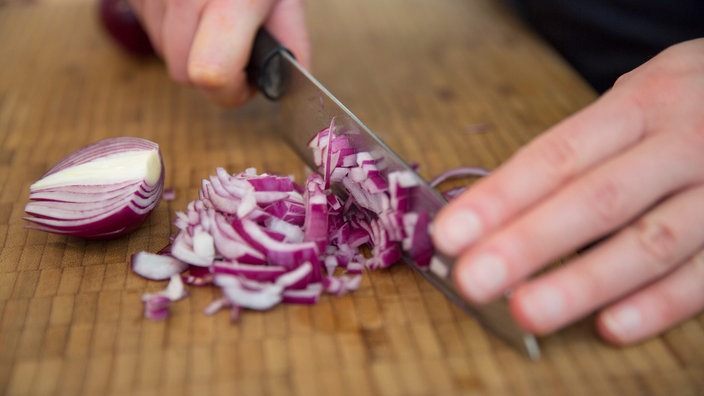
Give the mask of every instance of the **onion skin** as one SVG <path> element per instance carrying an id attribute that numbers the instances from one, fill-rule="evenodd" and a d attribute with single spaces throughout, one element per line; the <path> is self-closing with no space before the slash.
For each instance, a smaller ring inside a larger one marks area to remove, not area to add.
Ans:
<path id="1" fill-rule="evenodd" d="M 128 234 L 139 228 L 161 201 L 165 174 L 162 155 L 157 144 L 145 139 L 130 137 L 117 137 L 103 140 L 82 148 L 66 157 L 55 165 L 30 187 L 29 201 L 24 210 L 29 216 L 23 218 L 31 223 L 27 228 L 65 235 L 96 240 L 117 238 Z"/>
<path id="2" fill-rule="evenodd" d="M 123 50 L 132 55 L 138 57 L 146 57 L 155 55 L 154 49 L 147 34 L 143 28 L 139 20 L 131 8 L 127 0 L 99 0 L 98 6 L 99 18 L 102 25 L 111 37 Z"/>

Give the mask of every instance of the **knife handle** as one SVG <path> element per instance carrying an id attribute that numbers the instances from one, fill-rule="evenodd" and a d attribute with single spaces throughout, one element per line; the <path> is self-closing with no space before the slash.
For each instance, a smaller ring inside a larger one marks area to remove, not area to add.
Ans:
<path id="1" fill-rule="evenodd" d="M 286 88 L 287 74 L 281 57 L 284 52 L 292 56 L 291 52 L 282 45 L 264 28 L 260 28 L 256 35 L 246 71 L 249 83 L 254 86 L 266 97 L 271 100 L 278 100 L 284 93 Z"/>

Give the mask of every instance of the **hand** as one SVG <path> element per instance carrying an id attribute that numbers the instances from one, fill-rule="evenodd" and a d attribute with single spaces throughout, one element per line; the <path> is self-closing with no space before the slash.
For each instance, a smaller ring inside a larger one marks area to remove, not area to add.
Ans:
<path id="1" fill-rule="evenodd" d="M 474 303 L 485 303 L 512 289 L 510 307 L 519 325 L 542 336 L 598 310 L 597 329 L 605 339 L 618 345 L 642 341 L 704 310 L 704 101 L 704 38 L 675 45 L 640 67 L 621 77 L 610 91 L 579 113 L 560 123 L 522 149 L 495 172 L 452 201 L 437 217 L 432 229 L 434 242 L 439 250 L 457 258 L 454 278 L 463 294 Z M 535 278 L 527 277 L 592 242 L 591 248 Z"/>
<path id="2" fill-rule="evenodd" d="M 310 63 L 310 45 L 304 17 L 303 0 L 130 0 L 130 4 L 142 22 L 156 50 L 165 61 L 170 75 L 177 82 L 194 85 L 204 91 L 211 100 L 220 105 L 228 107 L 240 106 L 255 93 L 255 89 L 247 84 L 245 69 L 256 32 L 263 24 L 284 46 L 290 49 L 301 63 L 307 67 Z"/>

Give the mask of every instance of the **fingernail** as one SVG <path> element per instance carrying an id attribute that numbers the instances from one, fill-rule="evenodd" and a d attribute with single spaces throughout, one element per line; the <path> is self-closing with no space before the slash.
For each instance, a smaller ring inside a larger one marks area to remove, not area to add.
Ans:
<path id="1" fill-rule="evenodd" d="M 473 211 L 461 210 L 452 215 L 445 217 L 441 223 L 433 224 L 431 230 L 435 244 L 437 249 L 446 254 L 452 256 L 457 255 L 462 249 L 476 240 L 481 235 L 481 224 L 479 218 Z"/>
<path id="2" fill-rule="evenodd" d="M 552 328 L 555 323 L 561 323 L 565 312 L 565 300 L 563 295 L 558 289 L 548 286 L 541 286 L 531 291 L 529 295 L 525 296 L 523 306 L 524 313 L 529 318 L 531 322 L 541 327 Z"/>
<path id="3" fill-rule="evenodd" d="M 625 306 L 609 313 L 604 316 L 604 323 L 611 333 L 621 339 L 628 339 L 640 329 L 642 324 L 642 317 L 640 311 L 633 307 L 629 306 Z"/>
<path id="4" fill-rule="evenodd" d="M 226 85 L 226 76 L 222 69 L 218 64 L 209 62 L 191 62 L 188 66 L 188 75 L 190 80 L 196 85 L 208 88 L 220 88 Z"/>
<path id="5" fill-rule="evenodd" d="M 507 269 L 506 264 L 502 258 L 492 253 L 487 253 L 482 255 L 464 267 L 460 267 L 459 280 L 465 294 L 471 300 L 479 303 L 488 301 L 492 298 L 504 288 L 507 277 Z"/>

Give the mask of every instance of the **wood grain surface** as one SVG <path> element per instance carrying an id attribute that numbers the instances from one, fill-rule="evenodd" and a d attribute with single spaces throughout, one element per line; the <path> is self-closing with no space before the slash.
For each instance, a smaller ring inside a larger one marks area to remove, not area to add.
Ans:
<path id="1" fill-rule="evenodd" d="M 365 274 L 360 291 L 341 297 L 324 296 L 315 307 L 285 305 L 266 312 L 245 312 L 238 324 L 231 324 L 226 313 L 206 317 L 202 310 L 219 292 L 208 288 L 193 288 L 188 298 L 173 305 L 170 319 L 156 323 L 143 319 L 140 295 L 165 286 L 136 276 L 128 268 L 129 255 L 140 250 L 155 251 L 164 246 L 173 230 L 174 213 L 196 197 L 200 181 L 222 166 L 235 173 L 251 166 L 266 172 L 303 176 L 303 165 L 273 131 L 269 103 L 258 98 L 239 110 L 224 110 L 209 104 L 198 91 L 172 83 L 159 60 L 134 60 L 118 50 L 99 27 L 94 4 L 86 0 L 0 2 L 0 395 L 455 395 L 704 395 L 704 317 L 700 316 L 652 340 L 630 348 L 613 348 L 596 338 L 589 318 L 542 340 L 543 359 L 533 363 L 487 333 L 404 265 Z M 528 140 L 595 99 L 595 95 L 564 62 L 495 0 L 330 0 L 308 2 L 309 22 L 314 42 L 314 73 L 363 120 L 427 178 L 462 164 L 495 168 Z M 130 236 L 107 242 L 89 242 L 25 229 L 22 218 L 30 184 L 61 158 L 78 148 L 107 136 L 137 135 L 160 143 L 166 167 L 166 186 L 176 189 L 176 199 L 162 203 L 144 226 Z"/>

